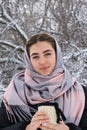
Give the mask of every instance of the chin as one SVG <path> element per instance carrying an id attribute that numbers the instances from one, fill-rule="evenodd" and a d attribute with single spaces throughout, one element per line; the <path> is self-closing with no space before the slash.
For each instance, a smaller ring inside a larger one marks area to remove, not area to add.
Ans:
<path id="1" fill-rule="evenodd" d="M 40 75 L 47 76 L 48 76 L 52 73 L 45 73 L 43 74 Z"/>

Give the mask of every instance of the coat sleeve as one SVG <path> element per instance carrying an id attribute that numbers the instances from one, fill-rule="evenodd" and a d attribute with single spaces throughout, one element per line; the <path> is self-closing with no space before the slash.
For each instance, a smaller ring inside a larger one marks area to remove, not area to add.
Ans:
<path id="1" fill-rule="evenodd" d="M 1 128 L 0 130 L 25 130 L 28 123 L 24 122 L 19 122 L 21 123 L 15 123 L 17 124 L 10 125 L 4 128 Z"/>
<path id="2" fill-rule="evenodd" d="M 72 123 L 68 123 L 67 125 L 69 128 L 69 130 L 85 130 L 77 126 Z"/>

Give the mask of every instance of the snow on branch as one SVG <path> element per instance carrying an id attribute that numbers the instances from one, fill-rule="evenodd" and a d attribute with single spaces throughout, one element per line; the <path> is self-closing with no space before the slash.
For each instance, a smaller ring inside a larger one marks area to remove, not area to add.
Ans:
<path id="1" fill-rule="evenodd" d="M 0 23 L 6 24 L 7 22 L 1 18 L 0 19 Z"/>
<path id="2" fill-rule="evenodd" d="M 70 46 L 71 46 L 78 50 L 81 55 L 81 50 L 74 44 L 70 44 Z"/>
<path id="3" fill-rule="evenodd" d="M 15 58 L 14 60 L 14 58 L 10 58 L 6 57 L 7 58 L 0 58 L 0 63 L 7 63 L 8 60 L 15 63 L 20 64 L 24 66 L 23 62 Z M 5 70 L 5 69 L 4 68 L 4 70 Z"/>
<path id="4" fill-rule="evenodd" d="M 1 8 L 2 6 L 3 16 L 15 26 L 18 31 L 22 36 L 24 38 L 26 39 L 24 40 L 28 40 L 28 38 L 26 34 L 15 21 L 9 16 L 4 7 L 4 4 L 2 4 Z"/>
<path id="5" fill-rule="evenodd" d="M 82 53 L 87 52 L 87 48 L 85 49 L 84 49 L 81 51 Z"/>
<path id="6" fill-rule="evenodd" d="M 7 23 L 6 21 L 6 26 L 0 33 L 1 36 L 9 27 L 12 27 L 14 30 L 15 28 L 11 22 Z"/>
<path id="7" fill-rule="evenodd" d="M 64 62 L 67 63 L 69 59 L 70 60 L 72 58 L 73 54 L 72 52 L 71 54 L 64 56 L 63 57 Z"/>
<path id="8" fill-rule="evenodd" d="M 4 45 L 12 47 L 16 49 L 16 50 L 21 49 L 23 52 L 24 50 L 25 49 L 21 46 L 14 45 L 13 43 L 8 41 L 2 40 L 0 40 L 0 44 L 1 42 L 3 46 L 4 43 Z"/>
<path id="9" fill-rule="evenodd" d="M 4 44 L 8 46 L 16 48 L 15 47 L 17 46 L 12 43 L 4 40 L 0 40 L 0 43 Z"/>
<path id="10" fill-rule="evenodd" d="M 8 59 L 8 57 L 6 58 L 0 58 L 0 63 L 4 63 L 8 61 L 8 60 L 18 64 L 22 64 L 22 62 L 21 61 L 16 59 L 14 61 L 14 58 L 12 58 Z"/>
<path id="11" fill-rule="evenodd" d="M 77 45 L 71 44 L 69 45 L 73 47 L 78 51 L 73 50 L 75 51 L 71 52 L 68 54 L 64 56 L 63 57 L 64 62 L 66 63 L 71 59 L 73 58 L 77 60 L 80 60 L 80 64 L 82 65 L 83 63 L 84 55 L 87 54 L 87 48 L 85 49 L 81 49 L 76 46 Z M 78 59 L 78 58 L 79 58 L 80 59 Z"/>

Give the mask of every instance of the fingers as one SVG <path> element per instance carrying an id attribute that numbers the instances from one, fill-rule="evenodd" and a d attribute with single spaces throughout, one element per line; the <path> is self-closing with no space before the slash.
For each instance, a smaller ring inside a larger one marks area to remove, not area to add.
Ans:
<path id="1" fill-rule="evenodd" d="M 50 120 L 49 119 L 45 112 L 41 111 L 37 111 L 33 117 L 30 124 L 32 126 L 30 127 L 36 129 L 39 128 L 41 126 L 43 122 Z"/>
<path id="2" fill-rule="evenodd" d="M 63 120 L 58 122 L 60 123 L 58 124 L 65 124 Z"/>
<path id="3" fill-rule="evenodd" d="M 49 130 L 69 130 L 69 128 L 63 121 L 59 121 L 61 122 L 57 124 L 53 124 L 48 122 L 42 123 L 42 128 L 41 126 L 42 130 L 46 130 L 44 129 Z"/>
<path id="4" fill-rule="evenodd" d="M 46 122 L 42 124 L 42 129 L 51 130 L 56 130 L 56 125 Z"/>
<path id="5" fill-rule="evenodd" d="M 44 111 L 40 111 L 36 112 L 36 113 L 33 117 L 31 121 L 36 121 L 45 120 L 49 120 L 49 118 Z"/>

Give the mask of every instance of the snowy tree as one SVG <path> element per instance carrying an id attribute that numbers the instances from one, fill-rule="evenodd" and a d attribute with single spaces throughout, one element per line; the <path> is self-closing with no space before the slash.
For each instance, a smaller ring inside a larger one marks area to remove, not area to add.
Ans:
<path id="1" fill-rule="evenodd" d="M 63 54 L 64 63 L 69 70 L 72 74 L 72 75 L 76 76 L 79 81 L 83 84 L 87 86 L 87 1 L 85 0 L 43 0 L 21 0 L 23 1 L 15 0 L 0 0 L 0 86 L 0 90 L 4 92 L 4 88 L 8 85 L 13 75 L 21 70 L 25 68 L 23 57 L 25 43 L 29 38 L 32 35 L 36 33 L 43 32 L 49 33 L 53 35 L 56 39 L 56 41 L 60 44 Z"/>

